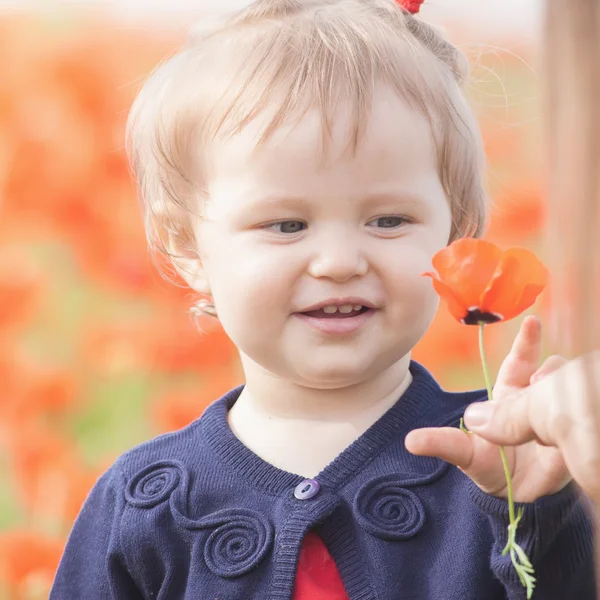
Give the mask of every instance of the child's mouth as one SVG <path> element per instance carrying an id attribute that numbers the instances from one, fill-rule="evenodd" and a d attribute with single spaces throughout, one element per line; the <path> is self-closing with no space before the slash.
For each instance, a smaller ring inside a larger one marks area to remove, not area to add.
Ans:
<path id="1" fill-rule="evenodd" d="M 315 318 L 319 318 L 331 319 L 336 318 L 341 319 L 348 318 L 352 318 L 371 310 L 367 307 L 361 307 L 360 310 L 353 310 L 348 313 L 343 313 L 338 310 L 333 313 L 327 313 L 322 309 L 300 313 L 307 316 Z"/>
<path id="2" fill-rule="evenodd" d="M 322 310 L 295 313 L 295 316 L 301 321 L 323 334 L 340 335 L 348 335 L 361 330 L 366 323 L 376 314 L 377 310 L 366 307 L 362 307 L 358 310 L 353 310 L 347 313 L 338 311 L 332 312 L 326 312 Z"/>

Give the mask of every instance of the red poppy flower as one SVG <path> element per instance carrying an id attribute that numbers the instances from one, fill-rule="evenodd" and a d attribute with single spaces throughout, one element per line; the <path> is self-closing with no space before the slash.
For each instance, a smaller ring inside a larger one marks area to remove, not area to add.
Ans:
<path id="1" fill-rule="evenodd" d="M 434 255 L 432 263 L 437 272 L 426 272 L 421 275 L 432 277 L 434 287 L 438 293 L 446 302 L 452 316 L 462 323 L 470 325 L 488 324 L 514 318 L 531 306 L 548 283 L 548 271 L 531 250 L 520 248 L 511 248 L 504 251 L 494 244 L 483 240 L 471 238 L 463 238 L 454 242 Z"/>

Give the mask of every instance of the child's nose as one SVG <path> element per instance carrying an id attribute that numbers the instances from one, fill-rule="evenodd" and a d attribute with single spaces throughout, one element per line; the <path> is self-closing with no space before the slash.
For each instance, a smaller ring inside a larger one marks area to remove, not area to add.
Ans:
<path id="1" fill-rule="evenodd" d="M 309 274 L 316 278 L 328 277 L 337 281 L 343 282 L 355 276 L 364 276 L 368 270 L 368 262 L 362 250 L 355 244 L 348 240 L 338 236 L 338 239 L 328 240 L 326 243 L 320 244 L 309 266 Z"/>

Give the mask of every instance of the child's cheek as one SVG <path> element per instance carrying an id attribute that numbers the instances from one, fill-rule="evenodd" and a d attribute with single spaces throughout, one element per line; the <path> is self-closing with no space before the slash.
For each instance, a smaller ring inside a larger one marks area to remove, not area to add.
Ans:
<path id="1" fill-rule="evenodd" d="M 415 253 L 413 260 L 407 261 L 400 270 L 395 273 L 393 295 L 402 308 L 403 316 L 411 318 L 428 318 L 434 314 L 439 305 L 439 297 L 428 279 L 420 274 L 431 269 L 430 257 L 425 253 Z"/>

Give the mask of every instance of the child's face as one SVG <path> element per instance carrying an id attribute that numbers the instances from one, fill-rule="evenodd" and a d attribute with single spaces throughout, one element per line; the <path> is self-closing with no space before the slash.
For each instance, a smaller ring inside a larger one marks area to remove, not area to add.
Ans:
<path id="1" fill-rule="evenodd" d="M 310 112 L 296 127 L 284 126 L 257 152 L 255 135 L 267 117 L 260 117 L 239 135 L 216 146 L 208 172 L 210 197 L 206 221 L 197 227 L 205 270 L 223 327 L 240 350 L 245 369 L 271 374 L 304 386 L 319 388 L 340 387 L 366 381 L 406 356 L 428 328 L 439 302 L 429 280 L 420 275 L 430 268 L 432 255 L 447 244 L 451 227 L 450 209 L 438 177 L 436 157 L 429 123 L 384 87 L 376 94 L 366 132 L 356 154 L 342 152 L 348 141 L 347 131 L 350 121 L 342 113 L 336 118 L 328 160 L 324 162 L 320 151 L 322 139 L 320 113 Z M 322 333 L 294 314 L 328 298 L 360 295 L 378 308 L 358 330 L 346 335 Z"/>

